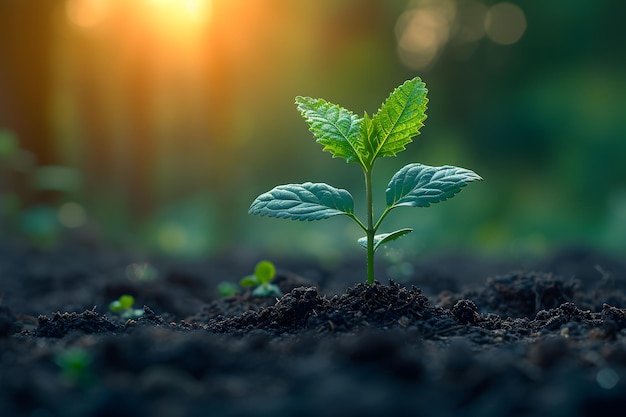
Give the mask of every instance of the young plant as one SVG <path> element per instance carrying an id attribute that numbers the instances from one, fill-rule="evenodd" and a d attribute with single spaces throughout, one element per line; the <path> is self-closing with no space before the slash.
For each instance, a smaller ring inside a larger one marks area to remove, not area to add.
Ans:
<path id="1" fill-rule="evenodd" d="M 233 296 L 237 293 L 239 289 L 238 285 L 232 282 L 224 281 L 225 282 L 220 282 L 217 287 L 217 291 L 220 297 L 225 298 Z"/>
<path id="2" fill-rule="evenodd" d="M 91 355 L 83 349 L 74 348 L 69 350 L 60 352 L 54 356 L 54 361 L 60 369 L 63 378 L 71 384 L 83 387 L 90 385 L 93 380 L 93 376 L 91 366 L 93 359 Z"/>
<path id="3" fill-rule="evenodd" d="M 425 119 L 428 99 L 426 85 L 417 77 L 407 81 L 393 91 L 378 111 L 371 117 L 365 112 L 362 119 L 348 110 L 324 100 L 298 96 L 295 103 L 316 139 L 333 157 L 342 158 L 360 165 L 364 173 L 366 197 L 366 218 L 364 222 L 355 216 L 353 198 L 347 190 L 335 188 L 325 183 L 310 183 L 280 185 L 256 198 L 249 209 L 250 214 L 306 221 L 319 220 L 341 215 L 350 217 L 367 234 L 357 242 L 367 250 L 367 283 L 374 284 L 374 252 L 384 244 L 410 233 L 413 229 L 405 228 L 388 233 L 376 234 L 387 215 L 397 207 L 425 207 L 452 197 L 470 182 L 483 179 L 471 170 L 452 166 L 433 167 L 417 163 L 407 164 L 393 176 L 386 189 L 386 207 L 378 219 L 374 218 L 372 186 L 372 175 L 374 163 L 378 158 L 394 156 L 405 148 L 419 132 Z"/>
<path id="4" fill-rule="evenodd" d="M 257 264 L 253 275 L 247 276 L 240 280 L 240 285 L 246 287 L 256 287 L 252 292 L 252 296 L 265 297 L 274 296 L 281 297 L 282 293 L 276 284 L 271 283 L 275 275 L 275 265 L 269 261 L 262 261 Z"/>
<path id="5" fill-rule="evenodd" d="M 120 315 L 121 318 L 126 319 L 135 319 L 143 316 L 145 310 L 141 309 L 134 309 L 133 306 L 135 301 L 133 296 L 129 295 L 123 295 L 119 297 L 119 299 L 114 301 L 109 304 L 109 310 L 114 313 Z"/>

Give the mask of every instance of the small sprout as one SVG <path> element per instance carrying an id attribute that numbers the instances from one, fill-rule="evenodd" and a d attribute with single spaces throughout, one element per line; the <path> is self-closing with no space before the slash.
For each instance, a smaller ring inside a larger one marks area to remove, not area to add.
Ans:
<path id="1" fill-rule="evenodd" d="M 93 378 L 92 379 L 91 367 L 92 359 L 91 355 L 82 349 L 76 348 L 61 352 L 54 356 L 54 361 L 60 369 L 63 377 L 65 379 L 72 384 L 83 386 L 89 385 Z"/>
<path id="2" fill-rule="evenodd" d="M 119 299 L 114 301 L 109 304 L 109 310 L 114 313 L 120 315 L 121 318 L 126 319 L 135 319 L 143 316 L 145 310 L 141 309 L 133 309 L 133 305 L 135 301 L 134 297 L 126 294 L 119 297 Z"/>
<path id="3" fill-rule="evenodd" d="M 240 285 L 246 287 L 256 287 L 252 292 L 252 296 L 265 297 L 275 296 L 279 297 L 283 295 L 279 288 L 275 284 L 271 283 L 275 275 L 275 265 L 269 261 L 261 261 L 256 265 L 254 275 L 247 276 L 240 280 Z"/>
<path id="4" fill-rule="evenodd" d="M 230 297 L 236 294 L 238 290 L 239 289 L 237 285 L 231 282 L 220 282 L 217 287 L 217 290 L 219 294 L 222 298 Z"/>
<path id="5" fill-rule="evenodd" d="M 132 308 L 134 301 L 134 297 L 130 295 L 122 295 L 119 299 L 114 301 L 110 303 L 109 308 L 112 312 L 117 313 Z"/>
<path id="6" fill-rule="evenodd" d="M 377 234 L 383 221 L 390 212 L 400 207 L 428 207 L 432 204 L 450 199 L 469 183 L 483 179 L 472 170 L 451 166 L 431 166 L 415 163 L 407 164 L 393 175 L 386 189 L 386 206 L 377 218 L 374 213 L 372 184 L 374 161 L 384 157 L 393 157 L 404 149 L 419 133 L 425 119 L 428 100 L 426 86 L 418 76 L 396 88 L 373 116 L 364 113 L 363 118 L 348 110 L 324 100 L 307 97 L 296 97 L 297 108 L 308 124 L 318 143 L 335 157 L 359 164 L 364 174 L 366 219 L 362 220 L 355 215 L 353 197 L 347 190 L 336 188 L 325 183 L 282 184 L 255 198 L 249 210 L 250 214 L 305 221 L 321 220 L 340 215 L 345 215 L 356 223 L 366 235 L 357 241 L 367 252 L 367 283 L 374 284 L 374 254 L 379 247 L 408 234 L 412 229 L 404 228 L 388 233 Z"/>

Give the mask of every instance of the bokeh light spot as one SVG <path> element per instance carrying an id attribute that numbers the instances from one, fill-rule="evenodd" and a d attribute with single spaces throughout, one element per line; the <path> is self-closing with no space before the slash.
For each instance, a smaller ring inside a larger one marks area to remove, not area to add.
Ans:
<path id="1" fill-rule="evenodd" d="M 417 69 L 426 67 L 434 61 L 441 49 L 447 42 L 450 34 L 451 24 L 454 20 L 456 9 L 453 2 L 444 1 L 435 3 L 425 2 L 420 6 L 406 11 L 398 18 L 395 29 L 398 45 L 398 54 L 403 63 L 411 68 Z"/>
<path id="2" fill-rule="evenodd" d="M 488 36 L 493 42 L 504 45 L 509 45 L 518 42 L 523 35 L 527 28 L 527 24 L 526 17 L 523 11 L 519 6 L 504 1 L 493 6 L 488 10 L 485 21 L 485 29 Z"/>
<path id="3" fill-rule="evenodd" d="M 184 249 L 188 242 L 188 237 L 185 229 L 177 224 L 171 223 L 164 224 L 159 230 L 157 238 L 160 248 L 167 253 L 179 253 Z"/>
<path id="4" fill-rule="evenodd" d="M 134 263 L 126 266 L 126 275 L 129 280 L 134 281 L 141 281 L 145 282 L 154 281 L 158 276 L 158 271 L 155 267 L 148 263 Z"/>
<path id="5" fill-rule="evenodd" d="M 85 223 L 86 219 L 86 215 L 85 211 L 82 206 L 74 202 L 68 202 L 59 207 L 57 214 L 57 217 L 60 223 L 64 226 L 70 228 L 76 228 L 81 226 Z"/>
<path id="6" fill-rule="evenodd" d="M 66 14 L 69 20 L 76 25 L 85 28 L 87 28 L 95 26 L 104 20 L 108 14 L 110 6 L 110 0 L 67 0 L 65 5 L 66 7 Z"/>
<path id="7" fill-rule="evenodd" d="M 597 372 L 596 380 L 599 386 L 604 389 L 611 389 L 616 386 L 620 379 L 619 375 L 611 368 L 602 368 Z"/>

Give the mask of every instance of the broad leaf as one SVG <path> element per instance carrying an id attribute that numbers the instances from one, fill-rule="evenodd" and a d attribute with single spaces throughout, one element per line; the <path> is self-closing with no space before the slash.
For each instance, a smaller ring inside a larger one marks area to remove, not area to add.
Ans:
<path id="1" fill-rule="evenodd" d="M 322 150 L 330 152 L 335 157 L 343 158 L 350 162 L 358 162 L 362 164 L 364 145 L 360 133 L 360 127 L 361 119 L 348 110 L 324 100 L 298 96 L 296 100 L 297 107 L 309 125 L 309 129 L 315 137 L 317 142 L 324 146 Z"/>
<path id="2" fill-rule="evenodd" d="M 393 176 L 386 191 L 386 200 L 388 208 L 403 206 L 414 207 L 428 207 L 430 204 L 440 202 L 452 197 L 470 182 L 482 180 L 480 176 L 470 170 L 452 166 L 435 167 L 414 163 L 405 166 Z"/>
<path id="3" fill-rule="evenodd" d="M 376 114 L 372 118 L 374 133 L 366 143 L 366 148 L 371 156 L 370 166 L 377 157 L 395 156 L 399 152 L 404 150 L 406 145 L 412 141 L 412 137 L 418 135 L 426 117 L 427 101 L 427 89 L 419 77 L 415 77 L 394 90 Z"/>
<path id="4" fill-rule="evenodd" d="M 374 252 L 382 245 L 393 240 L 395 240 L 411 232 L 414 229 L 409 228 L 405 228 L 390 233 L 380 234 L 374 236 Z M 367 249 L 367 237 L 363 237 L 357 240 L 359 245 Z"/>
<path id="5" fill-rule="evenodd" d="M 319 220 L 342 214 L 352 215 L 354 211 L 353 199 L 350 193 L 343 189 L 338 189 L 324 183 L 312 183 L 308 182 L 301 184 L 290 184 L 278 186 L 256 198 L 249 210 L 249 214 L 263 215 L 272 217 L 287 218 L 304 221 Z"/>

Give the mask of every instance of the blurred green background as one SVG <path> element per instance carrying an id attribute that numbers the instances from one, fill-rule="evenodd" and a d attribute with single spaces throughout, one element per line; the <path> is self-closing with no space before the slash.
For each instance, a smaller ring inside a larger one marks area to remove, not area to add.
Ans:
<path id="1" fill-rule="evenodd" d="M 204 255 L 234 248 L 285 254 L 336 257 L 359 251 L 355 241 L 362 233 L 344 217 L 309 224 L 246 215 L 252 199 L 276 185 L 303 181 L 324 182 L 350 190 L 362 207 L 363 188 L 360 168 L 321 152 L 293 104 L 295 95 L 321 97 L 359 113 L 374 113 L 393 88 L 417 74 L 427 83 L 430 98 L 428 118 L 420 136 L 398 157 L 379 161 L 374 172 L 379 210 L 391 175 L 405 163 L 452 164 L 476 170 L 486 181 L 470 186 L 454 199 L 427 209 L 400 209 L 387 219 L 380 232 L 411 226 L 417 231 L 391 245 L 409 253 L 462 248 L 499 254 L 541 254 L 557 246 L 582 243 L 618 252 L 626 246 L 626 2 L 608 1 L 342 0 L 0 0 L 0 233 L 24 236 L 46 247 L 67 235 L 178 255 Z"/>

